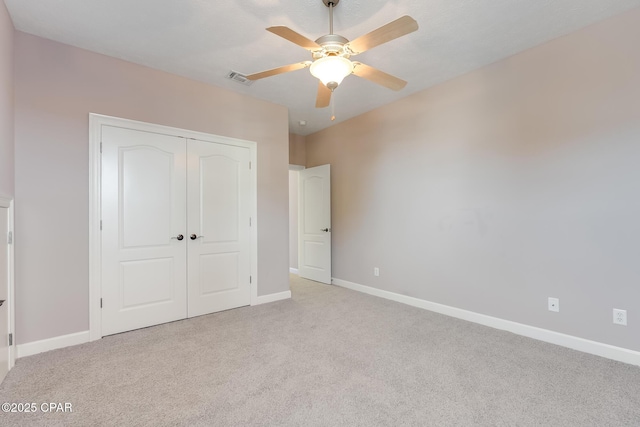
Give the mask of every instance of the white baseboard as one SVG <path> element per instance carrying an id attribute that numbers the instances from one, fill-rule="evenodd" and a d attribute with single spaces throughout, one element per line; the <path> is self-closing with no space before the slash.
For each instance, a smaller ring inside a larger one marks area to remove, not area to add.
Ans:
<path id="1" fill-rule="evenodd" d="M 640 366 L 640 352 L 585 339 L 540 328 L 469 311 L 404 295 L 391 292 L 339 279 L 333 278 L 332 283 L 338 286 L 409 305 L 453 317 L 490 327 L 511 332 L 515 334 L 531 338 L 583 352 L 634 365 Z"/>
<path id="2" fill-rule="evenodd" d="M 299 270 L 295 268 L 290 268 L 290 273 L 298 275 L 299 274 Z"/>
<path id="3" fill-rule="evenodd" d="M 89 342 L 90 338 L 90 334 L 89 331 L 84 331 L 67 335 L 55 337 L 38 341 L 17 345 L 17 358 L 26 357 L 44 352 L 62 348 L 72 346 Z"/>
<path id="4" fill-rule="evenodd" d="M 258 296 L 257 299 L 256 303 L 253 305 L 257 305 L 269 303 L 282 300 L 289 299 L 291 298 L 291 291 L 286 291 L 284 292 L 270 294 L 262 296 Z"/>
<path id="5" fill-rule="evenodd" d="M 17 358 L 25 357 L 53 350 L 90 342 L 90 330 L 71 334 L 17 345 Z M 256 305 L 264 304 L 277 301 L 291 298 L 291 291 L 276 293 L 257 297 Z"/>

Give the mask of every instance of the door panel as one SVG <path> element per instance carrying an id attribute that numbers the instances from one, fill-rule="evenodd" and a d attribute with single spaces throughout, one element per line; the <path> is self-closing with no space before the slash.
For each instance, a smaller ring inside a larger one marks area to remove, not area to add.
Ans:
<path id="1" fill-rule="evenodd" d="M 200 277 L 216 277 L 218 280 L 200 280 L 200 287 L 199 291 L 201 295 L 207 295 L 222 291 L 233 290 L 237 288 L 237 284 L 239 280 L 240 258 L 239 253 L 234 253 L 210 254 L 200 256 Z"/>
<path id="2" fill-rule="evenodd" d="M 9 229 L 8 218 L 8 208 L 0 208 L 0 300 L 5 300 L 4 304 L 0 307 L 0 383 L 4 379 L 9 370 L 9 364 L 10 362 L 8 340 L 9 330 L 9 273 L 8 242 L 7 238 Z"/>
<path id="3" fill-rule="evenodd" d="M 250 190 L 249 149 L 241 147 L 188 140 L 188 234 L 198 236 L 195 240 L 189 239 L 188 246 L 189 255 L 188 264 L 188 316 L 191 317 L 251 304 L 250 303 Z"/>
<path id="4" fill-rule="evenodd" d="M 322 260 L 323 262 L 323 253 L 325 246 L 323 242 L 313 241 L 304 241 L 303 251 L 305 256 L 306 263 L 305 264 L 307 268 L 311 268 L 321 270 L 323 269 Z"/>
<path id="5" fill-rule="evenodd" d="M 183 138 L 108 126 L 102 126 L 102 286 L 102 336 L 185 318 L 187 302 L 186 287 L 186 182 L 186 144 Z M 183 241 L 176 238 L 180 234 L 184 236 Z"/>
<path id="6" fill-rule="evenodd" d="M 167 302 L 173 300 L 173 279 L 174 263 L 172 258 L 157 258 L 155 259 L 120 262 L 121 272 L 120 280 L 122 300 L 122 309 L 125 310 L 137 308 L 147 305 L 163 302 Z"/>
<path id="7" fill-rule="evenodd" d="M 170 245 L 165 236 L 172 234 L 172 215 L 155 214 L 159 212 L 170 213 L 173 205 L 172 192 L 166 190 L 172 188 L 174 157 L 173 153 L 163 151 L 154 147 L 142 146 L 120 147 L 120 213 L 122 240 L 122 248 L 149 247 Z"/>
<path id="8" fill-rule="evenodd" d="M 197 147 L 201 147 L 207 152 L 213 148 L 220 148 L 210 144 L 203 146 L 195 143 L 190 146 L 192 156 L 200 156 L 199 168 L 200 172 L 198 185 L 200 189 L 200 213 L 199 224 L 202 231 L 204 242 L 208 243 L 219 242 L 237 242 L 239 238 L 238 218 L 239 214 L 240 202 L 239 160 L 221 155 L 203 155 L 197 152 Z M 226 149 L 227 145 L 221 147 Z M 243 166 L 247 167 L 248 163 Z"/>
<path id="9" fill-rule="evenodd" d="M 299 171 L 299 220 L 298 224 L 299 276 L 327 284 L 331 284 L 331 218 L 330 165 L 324 165 Z"/>

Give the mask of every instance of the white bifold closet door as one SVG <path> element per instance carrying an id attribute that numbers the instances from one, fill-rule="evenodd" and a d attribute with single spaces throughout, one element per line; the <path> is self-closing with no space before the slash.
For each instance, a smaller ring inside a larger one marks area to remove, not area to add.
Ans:
<path id="1" fill-rule="evenodd" d="M 102 336 L 250 304 L 249 149 L 242 147 L 200 141 L 117 127 L 102 126 Z"/>
<path id="2" fill-rule="evenodd" d="M 250 243 L 249 168 L 250 154 L 248 148 L 192 140 L 188 140 L 188 183 L 187 187 L 189 240 L 188 247 L 188 316 L 191 317 L 250 304 Z"/>

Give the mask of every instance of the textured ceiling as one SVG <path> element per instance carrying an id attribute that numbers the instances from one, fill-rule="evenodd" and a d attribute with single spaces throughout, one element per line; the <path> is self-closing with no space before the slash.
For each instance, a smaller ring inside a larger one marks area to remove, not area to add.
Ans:
<path id="1" fill-rule="evenodd" d="M 283 105 L 289 107 L 290 131 L 304 135 L 311 133 L 547 41 L 640 5 L 640 0 L 342 0 L 335 9 L 334 32 L 351 40 L 407 13 L 417 20 L 420 26 L 418 31 L 356 56 L 357 60 L 407 80 L 409 84 L 401 92 L 394 92 L 354 76 L 347 77 L 335 93 L 336 122 L 331 122 L 329 109 L 315 109 L 317 82 L 305 69 L 257 81 L 248 87 L 224 78 L 230 70 L 248 74 L 310 59 L 309 52 L 264 30 L 268 26 L 285 25 L 313 40 L 328 33 L 328 8 L 319 0 L 46 0 L 4 0 L 18 30 L 201 81 Z M 297 123 L 304 119 L 308 124 L 302 127 Z"/>

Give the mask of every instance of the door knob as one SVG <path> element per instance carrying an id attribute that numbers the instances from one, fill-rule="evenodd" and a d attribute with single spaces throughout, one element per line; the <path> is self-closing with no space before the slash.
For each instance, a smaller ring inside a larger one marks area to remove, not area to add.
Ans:
<path id="1" fill-rule="evenodd" d="M 325 232 L 329 232 L 331 230 L 328 228 L 323 228 L 325 229 L 321 229 L 321 231 Z"/>
<path id="2" fill-rule="evenodd" d="M 0 300 L 0 306 L 2 306 L 6 300 Z"/>
<path id="3" fill-rule="evenodd" d="M 195 234 L 191 234 L 190 237 L 191 240 L 196 240 L 196 239 L 204 237 L 205 236 L 200 235 L 202 236 L 198 236 Z"/>
<path id="4" fill-rule="evenodd" d="M 181 234 L 180 233 L 177 237 L 173 237 L 170 239 L 176 239 L 180 241 L 184 239 L 184 236 Z"/>

